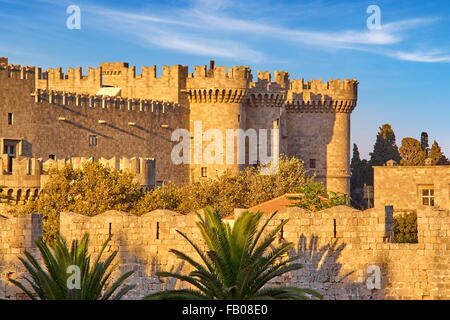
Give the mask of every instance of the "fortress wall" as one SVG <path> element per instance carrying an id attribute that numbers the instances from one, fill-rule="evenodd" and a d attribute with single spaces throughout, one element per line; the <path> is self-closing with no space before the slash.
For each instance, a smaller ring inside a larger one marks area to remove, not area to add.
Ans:
<path id="1" fill-rule="evenodd" d="M 8 217 L 0 216 L 0 298 L 15 299 L 23 299 L 24 295 L 17 287 L 10 283 L 8 279 L 17 279 L 27 275 L 26 271 L 18 257 L 23 255 L 26 250 L 37 257 L 37 250 L 34 241 L 42 237 L 42 226 L 41 215 L 34 214 L 17 217 Z"/>
<path id="2" fill-rule="evenodd" d="M 234 138 L 234 158 L 231 163 L 227 163 L 227 137 L 227 130 L 245 129 L 245 110 L 242 104 L 251 75 L 247 67 L 232 67 L 227 72 L 226 67 L 214 67 L 209 69 L 205 66 L 195 66 L 194 72 L 186 81 L 186 91 L 190 112 L 189 128 L 192 137 L 191 150 L 190 181 L 202 180 L 201 167 L 207 168 L 207 177 L 211 178 L 230 170 L 237 173 L 245 164 L 238 164 L 238 139 Z M 201 150 L 199 142 L 201 136 L 194 134 L 195 123 L 201 124 L 204 139 Z M 212 141 L 218 141 L 223 145 L 219 146 L 217 152 L 208 147 Z M 195 160 L 201 157 L 201 164 Z M 221 139 L 217 140 L 213 136 Z M 194 148 L 196 143 L 198 147 Z"/>
<path id="3" fill-rule="evenodd" d="M 292 156 L 297 156 L 301 158 L 305 161 L 305 167 L 308 169 L 310 165 L 310 159 L 316 159 L 316 169 L 311 168 L 311 172 L 315 173 L 319 181 L 323 181 L 329 191 L 339 192 L 349 194 L 350 132 L 350 113 L 315 113 L 289 112 L 287 115 L 287 144 L 288 154 Z"/>
<path id="4" fill-rule="evenodd" d="M 105 257 L 114 250 L 120 251 L 115 261 L 120 261 L 120 269 L 112 276 L 116 278 L 122 273 L 132 270 L 136 271 L 127 283 L 138 286 L 128 294 L 126 299 L 139 299 L 152 292 L 179 287 L 184 287 L 170 280 L 160 279 L 154 273 L 158 271 L 177 271 L 188 272 L 187 266 L 181 264 L 174 254 L 169 253 L 169 249 L 176 249 L 192 255 L 194 258 L 194 251 L 187 243 L 175 230 L 182 230 L 192 239 L 196 241 L 200 240 L 200 234 L 195 224 L 196 215 L 182 215 L 166 210 L 157 210 L 141 216 L 134 216 L 121 212 L 109 211 L 95 217 L 87 217 L 72 213 L 62 213 L 60 217 L 60 233 L 69 241 L 81 238 L 85 232 L 89 232 L 91 241 L 90 246 L 92 254 L 97 254 L 110 233 L 113 237 L 105 253 Z"/>
<path id="5" fill-rule="evenodd" d="M 180 92 L 186 85 L 186 79 L 188 75 L 188 70 L 187 66 L 176 65 L 172 66 L 163 66 L 161 76 L 157 78 L 156 71 L 156 66 L 147 67 L 143 65 L 141 75 L 136 75 L 136 66 L 129 67 L 127 63 L 102 63 L 100 68 L 102 73 L 103 81 L 103 85 L 118 87 L 122 88 L 121 96 L 126 97 L 149 99 L 155 99 L 180 103 L 184 101 Z"/>
<path id="6" fill-rule="evenodd" d="M 30 146 L 27 153 L 21 154 L 24 156 L 48 159 L 50 154 L 54 154 L 58 159 L 74 157 L 92 157 L 97 158 L 125 157 L 130 158 L 135 157 L 156 158 L 156 181 L 169 180 L 179 183 L 187 181 L 187 170 L 183 165 L 178 166 L 173 164 L 170 157 L 172 148 L 174 144 L 171 140 L 172 130 L 179 128 L 187 128 L 188 111 L 180 106 L 175 108 L 158 103 L 148 104 L 144 111 L 140 111 L 140 106 L 135 103 L 132 110 L 127 110 L 128 106 L 125 101 L 121 106 L 121 110 L 117 109 L 118 104 L 107 104 L 104 109 L 101 100 L 90 106 L 86 99 L 77 106 L 75 100 L 66 98 L 66 103 L 60 98 L 53 97 L 52 104 L 42 96 L 40 102 L 36 103 L 27 90 L 23 89 L 12 92 L 0 90 L 0 103 L 6 106 L 3 112 L 12 112 L 14 116 L 14 125 L 6 125 L 7 118 L 6 114 L 1 118 L 0 137 L 20 139 Z M 89 146 L 89 139 L 92 135 L 97 136 L 98 142 L 97 146 Z M 14 97 L 20 97 L 16 105 Z"/>
<path id="7" fill-rule="evenodd" d="M 319 212 L 311 212 L 298 208 L 288 208 L 280 212 L 270 224 L 270 229 L 283 220 L 290 219 L 279 235 L 279 241 L 289 241 L 295 244 L 291 254 L 300 254 L 304 268 L 275 279 L 275 283 L 316 289 L 328 299 L 450 299 L 450 277 L 447 272 L 450 255 L 449 241 L 450 219 L 449 214 L 430 210 L 420 213 L 418 222 L 419 236 L 419 244 L 397 244 L 387 242 L 392 225 L 384 210 L 371 209 L 363 212 L 342 206 L 332 208 Z M 183 287 L 182 283 L 169 281 L 153 276 L 156 270 L 176 270 L 189 271 L 167 250 L 174 248 L 197 257 L 185 240 L 175 230 L 180 230 L 196 241 L 200 241 L 200 235 L 195 225 L 196 215 L 179 215 L 173 212 L 158 210 L 139 217 L 135 217 L 119 212 L 108 212 L 95 217 L 85 217 L 71 213 L 61 213 L 61 234 L 69 239 L 80 238 L 85 231 L 92 235 L 92 250 L 97 252 L 110 230 L 113 236 L 112 245 L 108 250 L 118 249 L 122 271 L 131 269 L 138 271 L 130 281 L 140 285 L 126 298 L 137 298 L 152 292 L 166 288 Z M 378 266 L 381 272 L 381 289 L 369 289 L 366 282 L 372 273 L 369 266 Z"/>
<path id="8" fill-rule="evenodd" d="M 55 154 L 59 157 L 82 156 L 92 157 L 132 156 L 153 157 L 157 159 L 157 180 L 188 181 L 200 176 L 201 167 L 208 167 L 208 176 L 213 176 L 227 169 L 239 170 L 243 165 L 201 164 L 192 166 L 190 174 L 187 167 L 174 167 L 168 157 L 173 143 L 167 139 L 173 128 L 192 128 L 193 121 L 203 121 L 206 128 L 225 129 L 272 128 L 274 119 L 280 118 L 280 152 L 301 157 L 309 167 L 309 159 L 316 159 L 316 173 L 319 180 L 326 182 L 328 189 L 332 191 L 348 192 L 349 182 L 349 115 L 356 105 L 358 81 L 349 79 L 324 81 L 320 80 L 289 79 L 289 74 L 284 71 L 275 71 L 272 76 L 270 72 L 258 72 L 258 81 L 252 82 L 251 68 L 244 66 L 220 67 L 211 62 L 211 66 L 195 66 L 193 74 L 189 74 L 186 66 L 164 66 L 160 77 L 156 77 L 156 66 L 142 68 L 141 74 L 136 75 L 136 67 L 123 63 L 103 63 L 97 68 L 89 68 L 89 75 L 83 75 L 81 68 L 68 68 L 65 74 L 60 68 L 43 71 L 39 68 L 7 65 L 7 59 L 2 59 L 0 77 L 6 77 L 10 81 L 3 81 L 0 86 L 14 88 L 10 90 L 0 90 L 0 102 L 8 107 L 2 110 L 0 137 L 23 140 L 22 156 L 46 158 L 50 154 Z M 163 101 L 170 105 L 181 105 L 182 115 L 164 114 L 152 115 L 137 113 L 131 114 L 124 110 L 111 111 L 120 105 L 125 110 L 130 102 L 138 110 L 141 103 L 154 106 Z M 101 86 L 121 87 L 122 105 L 115 98 L 95 96 Z M 86 140 L 89 135 L 98 135 L 102 141 L 96 148 L 88 148 Z M 16 126 L 5 126 L 8 110 L 13 110 Z M 51 102 L 52 108 L 42 108 L 36 113 L 33 100 L 44 106 L 46 101 Z M 36 88 L 39 96 L 30 97 Z M 31 123 L 26 128 L 19 123 Z M 138 124 L 131 128 L 129 122 Z M 92 101 L 94 108 L 88 106 Z M 99 124 L 99 119 L 106 123 Z"/>
<path id="9" fill-rule="evenodd" d="M 349 100 L 356 100 L 358 92 L 357 89 L 358 82 L 353 79 L 331 79 L 325 83 L 322 79 L 311 79 L 310 81 L 306 81 L 303 79 L 292 79 L 290 82 L 290 89 L 288 92 L 288 99 L 293 100 L 324 100 L 342 101 Z"/>

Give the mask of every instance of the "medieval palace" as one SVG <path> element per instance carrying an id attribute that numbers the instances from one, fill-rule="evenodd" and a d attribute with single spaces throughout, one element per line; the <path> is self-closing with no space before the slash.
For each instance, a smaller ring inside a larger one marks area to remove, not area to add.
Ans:
<path id="1" fill-rule="evenodd" d="M 200 121 L 204 130 L 215 129 L 224 134 L 228 129 L 241 130 L 279 129 L 279 135 L 270 141 L 269 151 L 276 143 L 279 153 L 302 158 L 306 168 L 325 184 L 328 190 L 349 193 L 350 116 L 357 103 L 357 80 L 291 80 L 286 71 L 264 72 L 258 72 L 254 81 L 250 68 L 245 66 L 217 67 L 212 60 L 209 66 L 194 66 L 194 73 L 189 73 L 188 66 L 163 66 L 161 75 L 157 76 L 156 66 L 142 68 L 141 74 L 136 75 L 136 68 L 124 63 L 103 63 L 97 68 L 89 68 L 88 75 L 83 75 L 81 68 L 68 68 L 64 74 L 61 68 L 44 70 L 40 68 L 8 64 L 8 58 L 0 58 L 0 185 L 5 186 L 8 193 L 20 201 L 36 195 L 45 178 L 46 169 L 53 164 L 71 163 L 76 166 L 91 158 L 115 168 L 132 171 L 145 189 L 171 181 L 178 184 L 215 176 L 228 169 L 236 172 L 251 163 L 247 155 L 245 164 L 240 163 L 212 164 L 208 163 L 174 164 L 170 155 L 177 142 L 172 140 L 172 132 L 177 129 L 188 129 L 193 140 L 194 124 Z"/>

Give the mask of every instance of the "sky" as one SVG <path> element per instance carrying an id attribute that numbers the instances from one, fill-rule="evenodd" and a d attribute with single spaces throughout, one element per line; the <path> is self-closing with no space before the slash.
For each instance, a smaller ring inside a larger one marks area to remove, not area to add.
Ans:
<path id="1" fill-rule="evenodd" d="M 83 67 L 86 73 L 89 66 L 96 67 L 102 62 L 124 61 L 137 66 L 138 71 L 142 66 L 161 65 L 188 65 L 192 73 L 193 66 L 209 64 L 209 60 L 215 60 L 217 65 L 249 65 L 255 74 L 259 70 L 286 70 L 294 79 L 359 79 L 358 105 L 352 115 L 352 142 L 357 144 L 363 157 L 367 157 L 372 150 L 379 127 L 385 123 L 391 124 L 396 134 L 398 146 L 404 137 L 420 138 L 421 131 L 429 132 L 430 144 L 436 139 L 449 157 L 450 150 L 450 0 L 420 1 L 415 0 L 353 1 L 207 0 L 129 1 L 107 0 L 102 1 L 54 0 L 0 0 L 0 55 L 9 57 L 10 63 L 44 67 Z M 72 12 L 66 13 L 70 4 L 80 7 L 80 29 L 69 29 L 66 23 Z M 380 24 L 373 28 L 374 11 L 368 11 L 369 5 L 379 7 Z"/>

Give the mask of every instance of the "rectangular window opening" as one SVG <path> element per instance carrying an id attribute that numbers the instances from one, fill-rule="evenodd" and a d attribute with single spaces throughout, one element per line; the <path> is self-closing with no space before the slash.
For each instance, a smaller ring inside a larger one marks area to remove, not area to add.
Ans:
<path id="1" fill-rule="evenodd" d="M 428 188 L 422 190 L 422 204 L 426 206 L 434 206 L 434 189 L 430 188 Z"/>
<path id="2" fill-rule="evenodd" d="M 98 139 L 96 135 L 90 135 L 89 138 L 89 146 L 97 146 L 98 142 Z"/>
<path id="3" fill-rule="evenodd" d="M 159 239 L 160 237 L 160 227 L 159 222 L 157 222 L 156 227 L 156 239 Z"/>

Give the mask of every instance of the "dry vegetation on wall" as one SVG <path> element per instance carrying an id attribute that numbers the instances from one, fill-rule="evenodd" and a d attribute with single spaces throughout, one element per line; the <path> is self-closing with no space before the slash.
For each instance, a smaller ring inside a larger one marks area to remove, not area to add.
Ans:
<path id="1" fill-rule="evenodd" d="M 287 193 L 300 192 L 304 193 L 305 197 L 299 200 L 304 208 L 315 209 L 320 202 L 325 202 L 321 208 L 345 203 L 346 198 L 333 196 L 329 200 L 324 187 L 312 181 L 313 177 L 307 175 L 302 161 L 295 158 L 283 158 L 280 162 L 280 170 L 274 175 L 261 175 L 258 168 L 249 168 L 236 175 L 228 172 L 215 179 L 206 179 L 199 182 L 181 186 L 171 184 L 146 193 L 141 192 L 140 186 L 134 182 L 131 174 L 120 171 L 110 169 L 96 162 L 88 162 L 80 169 L 75 169 L 70 166 L 51 170 L 48 181 L 43 188 L 38 199 L 29 201 L 26 205 L 19 210 L 18 214 L 42 213 L 44 220 L 44 238 L 48 240 L 53 239 L 58 232 L 59 213 L 63 211 L 70 211 L 89 216 L 93 216 L 108 210 L 116 210 L 129 212 L 136 215 L 141 215 L 156 209 L 167 209 L 182 213 L 187 213 L 210 206 L 225 215 L 231 214 L 235 208 L 247 208 Z M 337 199 L 345 199 L 342 201 L 334 201 Z"/>

